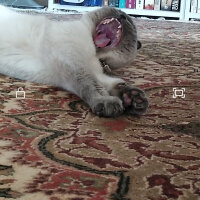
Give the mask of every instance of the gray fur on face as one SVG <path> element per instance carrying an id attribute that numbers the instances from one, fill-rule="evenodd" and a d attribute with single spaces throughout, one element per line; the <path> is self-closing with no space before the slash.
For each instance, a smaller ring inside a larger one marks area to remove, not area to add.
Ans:
<path id="1" fill-rule="evenodd" d="M 95 28 L 99 22 L 103 19 L 108 17 L 112 17 L 117 18 L 120 22 L 123 28 L 121 40 L 119 44 L 116 47 L 112 48 L 97 48 L 96 46 L 97 57 L 102 60 L 112 68 L 118 68 L 126 66 L 132 62 L 136 56 L 137 48 L 137 32 L 136 27 L 133 22 L 130 16 L 129 16 L 125 13 L 123 11 L 119 10 L 109 7 L 105 7 L 103 8 L 98 10 L 87 14 L 89 15 L 89 16 L 92 20 L 94 24 L 93 33 L 94 35 L 95 29 Z"/>

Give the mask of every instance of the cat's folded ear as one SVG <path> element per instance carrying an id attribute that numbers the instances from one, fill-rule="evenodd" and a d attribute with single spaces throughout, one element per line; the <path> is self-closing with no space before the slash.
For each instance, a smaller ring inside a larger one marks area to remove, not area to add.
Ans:
<path id="1" fill-rule="evenodd" d="M 142 43 L 139 41 L 137 41 L 137 49 L 140 49 L 142 47 Z"/>

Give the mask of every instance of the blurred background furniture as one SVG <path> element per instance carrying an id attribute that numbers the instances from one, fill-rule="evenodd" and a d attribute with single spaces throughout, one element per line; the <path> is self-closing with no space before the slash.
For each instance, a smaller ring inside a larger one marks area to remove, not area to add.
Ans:
<path id="1" fill-rule="evenodd" d="M 48 4 L 47 0 L 0 0 L 0 4 L 7 6 L 17 7 L 22 8 L 40 9 L 44 8 Z"/>

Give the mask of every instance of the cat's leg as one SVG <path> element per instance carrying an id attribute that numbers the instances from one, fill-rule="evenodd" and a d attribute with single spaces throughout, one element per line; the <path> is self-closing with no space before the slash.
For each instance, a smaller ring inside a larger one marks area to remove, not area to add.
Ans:
<path id="1" fill-rule="evenodd" d="M 119 78 L 113 77 L 111 77 L 105 74 L 99 74 L 97 77 L 98 79 L 107 90 L 111 96 L 116 96 L 120 98 L 122 100 L 125 111 L 126 112 L 133 115 L 141 115 L 145 113 L 146 112 L 149 105 L 149 103 L 144 91 L 136 87 L 132 86 L 123 80 Z"/>
<path id="2" fill-rule="evenodd" d="M 119 97 L 115 96 L 111 96 L 101 83 L 101 82 L 98 81 L 94 75 L 83 69 L 80 69 L 77 73 L 73 75 L 73 82 L 70 88 L 70 90 L 80 97 L 81 98 L 89 105 L 93 112 L 95 114 L 102 117 L 116 117 L 122 114 L 124 110 L 123 104 L 121 99 Z M 66 84 L 65 89 L 69 90 L 69 89 Z"/>

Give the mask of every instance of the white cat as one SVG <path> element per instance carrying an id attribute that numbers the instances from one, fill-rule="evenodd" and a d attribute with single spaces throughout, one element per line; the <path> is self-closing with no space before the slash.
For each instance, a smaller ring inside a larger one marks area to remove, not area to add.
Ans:
<path id="1" fill-rule="evenodd" d="M 123 12 L 113 8 L 106 7 L 84 14 L 80 20 L 74 21 L 52 21 L 44 16 L 35 16 L 19 13 L 0 5 L 0 73 L 21 79 L 58 86 L 74 93 L 83 99 L 91 108 L 94 113 L 100 116 L 111 117 L 115 117 L 120 115 L 125 111 L 131 114 L 139 115 L 146 112 L 148 105 L 148 101 L 143 91 L 127 84 L 122 79 L 109 76 L 104 73 L 102 67 L 102 62 L 107 64 L 112 69 L 126 66 L 132 62 L 136 55 L 137 47 L 141 46 L 137 38 L 136 28 L 130 17 Z"/>

